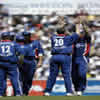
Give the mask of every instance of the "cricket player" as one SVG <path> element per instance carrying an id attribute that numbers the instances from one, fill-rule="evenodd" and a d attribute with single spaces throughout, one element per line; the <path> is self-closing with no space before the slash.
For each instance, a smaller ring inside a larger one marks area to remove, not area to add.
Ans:
<path id="1" fill-rule="evenodd" d="M 60 65 L 61 67 L 61 69 L 64 79 L 66 91 L 66 95 L 68 96 L 72 96 L 73 94 L 72 87 L 71 72 L 72 56 L 71 57 L 72 51 L 72 44 L 76 41 L 78 40 L 79 36 L 77 33 L 75 33 L 71 36 L 65 34 L 65 30 L 64 28 L 60 28 L 58 29 L 57 30 L 57 34 L 53 35 L 51 38 L 51 43 L 52 47 L 51 52 L 52 56 L 50 60 L 50 72 L 47 82 L 46 89 L 44 90 L 44 94 L 45 96 L 49 96 L 56 81 L 56 77 L 57 77 L 59 70 Z"/>
<path id="2" fill-rule="evenodd" d="M 13 32 L 9 32 L 10 37 L 9 35 L 9 37 L 11 41 L 14 41 L 15 37 L 15 33 Z M 4 96 L 6 96 L 6 90 L 7 89 L 6 82 L 8 77 L 9 79 L 8 74 L 5 79 L 6 79 L 4 82 Z M 17 37 L 18 37 L 18 36 L 17 35 Z M 21 38 L 21 37 L 20 36 L 20 38 Z M 19 56 L 20 58 L 20 55 Z"/>
<path id="3" fill-rule="evenodd" d="M 87 83 L 86 79 L 87 81 L 86 76 L 88 65 L 88 57 L 90 49 L 91 38 L 88 34 L 87 35 L 85 31 L 81 31 L 81 35 L 79 39 L 77 39 L 79 40 L 75 42 L 73 48 L 73 54 L 72 58 L 73 56 L 72 65 L 72 79 L 76 94 L 76 95 L 81 96 L 84 91 L 86 88 L 86 81 Z"/>
<path id="4" fill-rule="evenodd" d="M 2 97 L 5 91 L 5 85 L 6 75 L 7 77 L 7 74 L 10 79 L 12 83 L 14 91 L 14 95 L 17 96 L 21 96 L 22 94 L 21 88 L 19 80 L 19 73 L 17 64 L 18 60 L 17 58 L 17 54 L 21 54 L 23 52 L 20 52 L 19 47 L 19 45 L 14 42 L 13 43 L 10 39 L 10 35 L 9 32 L 4 32 L 1 37 L 2 39 L 0 42 L 0 96 Z"/>
<path id="5" fill-rule="evenodd" d="M 24 53 L 23 54 L 25 55 L 25 50 L 22 48 L 24 48 L 23 44 L 24 46 L 24 36 L 18 34 L 17 36 L 16 34 L 16 42 L 21 46 L 19 47 Z M 17 63 L 19 69 L 20 75 L 20 79 L 21 85 L 23 88 L 23 72 L 22 68 L 23 70 L 22 65 L 23 61 L 20 62 L 22 63 Z M 19 59 L 19 56 L 18 57 Z"/>
<path id="6" fill-rule="evenodd" d="M 23 37 L 24 35 L 25 40 L 23 48 L 25 52 L 24 59 L 24 64 L 23 62 L 22 67 L 23 81 L 23 93 L 26 95 L 28 95 L 29 89 L 30 89 L 32 85 L 32 81 L 36 68 L 35 51 L 37 48 L 38 52 L 39 59 L 38 57 L 39 60 L 38 61 L 37 67 L 41 67 L 43 58 L 43 50 L 41 46 L 39 41 L 37 40 L 32 41 L 30 40 L 31 36 L 32 35 L 28 32 L 23 32 Z"/>

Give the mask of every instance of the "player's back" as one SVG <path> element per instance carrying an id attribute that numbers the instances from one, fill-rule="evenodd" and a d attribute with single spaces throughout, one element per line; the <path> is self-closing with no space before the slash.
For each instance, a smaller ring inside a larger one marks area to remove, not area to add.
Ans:
<path id="1" fill-rule="evenodd" d="M 15 42 L 14 42 L 3 40 L 5 41 L 1 41 L 0 44 L 0 62 L 3 62 L 16 63 L 17 61 L 16 51 L 17 53 L 16 49 L 17 51 L 16 47 L 17 49 L 16 44 Z"/>
<path id="2" fill-rule="evenodd" d="M 52 54 L 65 54 L 72 53 L 72 45 L 69 45 L 68 41 L 69 43 L 69 36 L 67 36 L 63 34 L 57 34 L 59 35 L 54 35 L 51 37 L 52 51 L 51 50 Z"/>
<path id="3" fill-rule="evenodd" d="M 27 44 L 24 44 L 25 51 L 26 53 L 25 52 L 25 57 L 34 57 L 35 55 L 36 44 L 33 42 L 31 42 Z"/>

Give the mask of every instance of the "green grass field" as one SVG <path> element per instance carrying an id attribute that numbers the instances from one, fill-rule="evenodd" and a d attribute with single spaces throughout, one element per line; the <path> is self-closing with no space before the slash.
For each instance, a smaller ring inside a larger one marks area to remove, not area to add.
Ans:
<path id="1" fill-rule="evenodd" d="M 100 100 L 100 96 L 75 96 L 71 97 L 63 96 L 48 96 L 50 97 L 42 96 L 22 96 L 20 97 L 1 97 L 0 100 Z"/>

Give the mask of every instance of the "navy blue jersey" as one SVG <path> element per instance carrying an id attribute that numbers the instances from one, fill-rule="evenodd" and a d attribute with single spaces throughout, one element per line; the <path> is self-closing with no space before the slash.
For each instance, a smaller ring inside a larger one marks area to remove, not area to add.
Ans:
<path id="1" fill-rule="evenodd" d="M 17 55 L 22 53 L 22 51 L 19 47 L 19 46 L 16 42 L 6 41 L 1 41 L 0 44 L 0 61 L 3 62 L 16 63 L 17 63 L 18 60 Z"/>
<path id="2" fill-rule="evenodd" d="M 38 53 L 39 55 L 43 55 L 43 53 L 44 53 L 39 41 L 37 40 L 32 41 L 31 43 L 23 45 L 24 51 L 25 52 L 24 55 L 26 59 L 28 58 L 32 58 L 30 57 L 34 58 L 35 56 L 35 50 L 38 49 Z"/>
<path id="3" fill-rule="evenodd" d="M 51 53 L 54 54 L 63 54 L 72 53 L 72 44 L 80 37 L 76 34 L 71 35 L 73 36 L 58 35 L 53 35 L 51 38 L 52 49 Z"/>
<path id="4" fill-rule="evenodd" d="M 88 55 L 89 54 L 89 50 L 90 46 L 91 38 L 90 36 L 86 36 L 79 38 L 74 44 L 74 48 L 73 55 L 76 57 L 83 56 L 83 54 Z"/>

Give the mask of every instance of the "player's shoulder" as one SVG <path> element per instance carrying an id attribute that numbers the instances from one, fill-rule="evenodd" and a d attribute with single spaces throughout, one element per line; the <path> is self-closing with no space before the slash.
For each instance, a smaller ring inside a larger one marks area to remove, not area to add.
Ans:
<path id="1" fill-rule="evenodd" d="M 50 37 L 51 41 L 52 41 L 56 39 L 58 37 L 56 36 L 58 35 L 54 34 Z"/>

